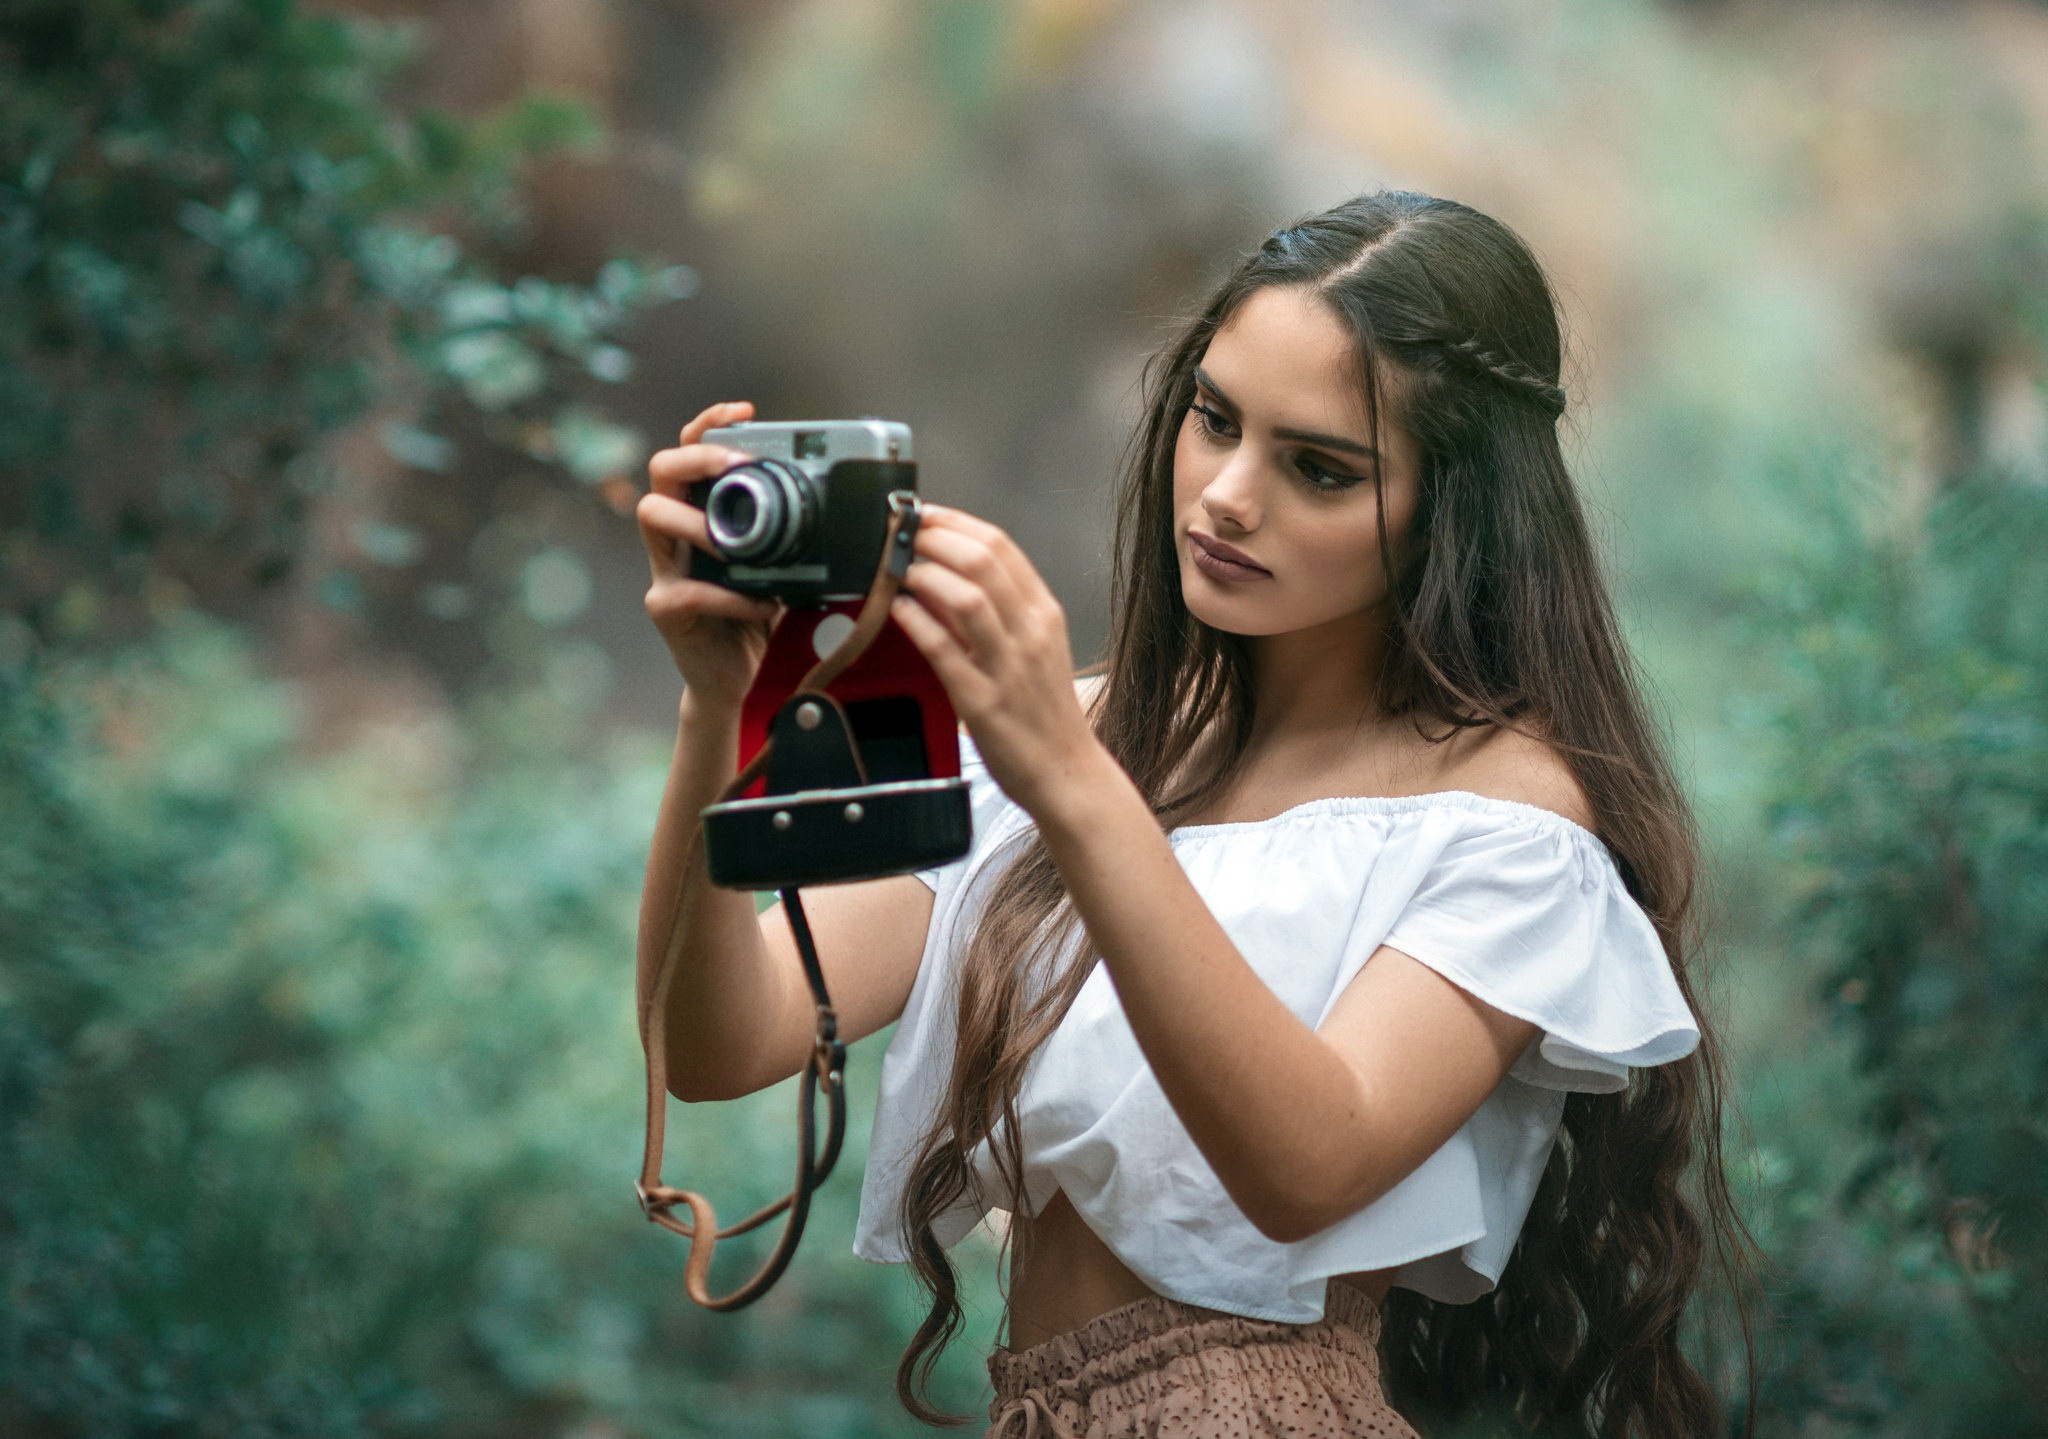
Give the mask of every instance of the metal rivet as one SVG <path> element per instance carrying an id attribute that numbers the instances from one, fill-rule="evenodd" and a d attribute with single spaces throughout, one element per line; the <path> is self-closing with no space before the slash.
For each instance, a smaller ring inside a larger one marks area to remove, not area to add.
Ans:
<path id="1" fill-rule="evenodd" d="M 861 804 L 857 802 L 851 802 L 845 805 L 844 816 L 848 823 L 858 823 L 864 818 L 864 810 Z"/>
<path id="2" fill-rule="evenodd" d="M 807 702 L 799 706 L 795 714 L 795 719 L 799 728 L 807 731 L 814 730 L 823 722 L 823 712 L 820 706 L 812 702 Z"/>
<path id="3" fill-rule="evenodd" d="M 791 813 L 787 811 L 777 811 L 772 815 L 771 824 L 777 831 L 784 831 L 789 829 L 793 821 Z"/>

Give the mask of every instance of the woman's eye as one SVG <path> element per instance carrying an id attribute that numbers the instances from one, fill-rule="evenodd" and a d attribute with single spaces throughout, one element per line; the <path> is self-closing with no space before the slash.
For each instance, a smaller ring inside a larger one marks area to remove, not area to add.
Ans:
<path id="1" fill-rule="evenodd" d="M 1360 483 L 1362 477 L 1345 472 L 1331 469 L 1323 465 L 1310 455 L 1298 454 L 1293 458 L 1297 469 L 1310 484 L 1312 488 L 1329 491 L 1339 491 Z"/>
<path id="2" fill-rule="evenodd" d="M 1361 483 L 1364 477 L 1326 466 L 1308 452 L 1297 452 L 1292 457 L 1292 463 L 1314 491 L 1329 493 L 1339 492 Z M 1229 419 L 1219 411 L 1197 401 L 1189 404 L 1188 409 L 1198 431 L 1206 439 L 1219 442 L 1236 439 L 1235 429 Z"/>
<path id="3" fill-rule="evenodd" d="M 1204 436 L 1213 439 L 1222 439 L 1231 438 L 1231 432 L 1228 420 L 1219 412 L 1198 403 L 1190 404 L 1190 412 L 1194 415 L 1197 427 Z"/>

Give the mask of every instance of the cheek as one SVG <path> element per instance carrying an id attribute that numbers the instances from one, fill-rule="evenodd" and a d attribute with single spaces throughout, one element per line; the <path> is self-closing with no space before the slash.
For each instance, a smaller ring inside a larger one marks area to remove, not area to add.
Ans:
<path id="1" fill-rule="evenodd" d="M 1368 496 L 1355 508 L 1347 507 L 1342 513 L 1324 513 L 1305 517 L 1309 522 L 1296 526 L 1297 548 L 1305 562 L 1302 575 L 1325 593 L 1353 598 L 1362 594 L 1378 594 L 1385 586 L 1380 546 L 1380 529 L 1376 507 Z"/>
<path id="2" fill-rule="evenodd" d="M 1213 469 L 1203 448 L 1189 431 L 1191 427 L 1184 423 L 1176 440 L 1173 464 L 1173 484 L 1174 506 L 1177 513 L 1185 510 L 1193 504 L 1212 476 Z"/>

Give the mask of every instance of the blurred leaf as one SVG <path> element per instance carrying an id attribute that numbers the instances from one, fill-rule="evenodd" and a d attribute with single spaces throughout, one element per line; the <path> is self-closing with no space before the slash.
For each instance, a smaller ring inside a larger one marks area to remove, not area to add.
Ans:
<path id="1" fill-rule="evenodd" d="M 612 423 L 593 411 L 571 406 L 558 415 L 546 433 L 553 455 L 569 472 L 585 483 L 594 483 L 634 468 L 646 458 L 644 441 L 637 431 Z"/>

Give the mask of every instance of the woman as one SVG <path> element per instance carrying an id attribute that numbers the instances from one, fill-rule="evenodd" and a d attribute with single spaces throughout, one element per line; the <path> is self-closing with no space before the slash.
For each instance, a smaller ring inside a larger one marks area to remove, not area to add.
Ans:
<path id="1" fill-rule="evenodd" d="M 901 1019 L 885 1059 L 856 1250 L 914 1266 L 934 1302 L 897 1375 L 911 1412 L 938 1422 L 921 1389 L 962 1318 L 946 1250 L 992 1207 L 1010 1210 L 1006 1341 L 991 1357 L 994 1433 L 1059 1435 L 1414 1434 L 1400 1412 L 1433 1426 L 1489 1414 L 1560 1432 L 1671 1436 L 1717 1432 L 1715 1396 L 1678 1348 L 1679 1322 L 1711 1249 L 1738 1258 L 1746 1241 L 1719 1167 L 1719 1054 L 1686 970 L 1695 845 L 1688 815 L 1632 676 L 1558 444 L 1560 341 L 1554 304 L 1538 265 L 1511 231 L 1467 207 L 1421 195 L 1381 192 L 1283 229 L 1244 259 L 1154 365 L 1119 507 L 1112 640 L 1100 680 L 1075 683 L 1061 608 L 1003 531 L 955 509 L 931 507 L 893 616 L 934 667 L 965 724 L 975 850 L 944 870 L 816 891 L 808 909 L 845 1031 L 857 1037 Z M 706 544 L 701 516 L 674 496 L 737 458 L 696 439 L 752 411 L 714 406 L 654 461 L 640 517 L 655 568 L 647 605 L 686 680 L 675 760 L 650 860 L 641 939 L 643 985 L 683 885 L 693 886 L 668 1073 L 682 1099 L 739 1096 L 797 1072 L 810 1054 L 810 1005 L 783 918 L 675 871 L 696 812 L 732 775 L 739 710 L 774 608 L 681 578 L 680 544 Z"/>

